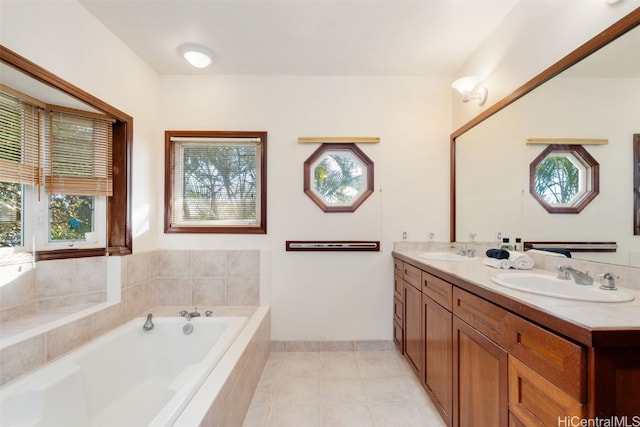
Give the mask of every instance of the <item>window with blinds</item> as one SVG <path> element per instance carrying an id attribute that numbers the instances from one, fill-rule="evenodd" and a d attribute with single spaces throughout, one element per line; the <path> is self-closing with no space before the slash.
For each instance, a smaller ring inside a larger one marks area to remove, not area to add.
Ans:
<path id="1" fill-rule="evenodd" d="M 88 246 L 104 246 L 106 234 L 106 197 L 113 194 L 113 184 L 112 119 L 102 114 L 46 104 L 6 86 L 0 84 L 0 246 L 18 248 L 27 246 L 33 243 L 38 250 Z M 36 216 L 39 223 L 48 227 L 33 227 Z M 99 234 L 97 238 L 86 238 L 87 233 Z M 41 187 L 48 195 L 42 198 Z"/>
<path id="2" fill-rule="evenodd" d="M 45 152 L 45 190 L 49 194 L 112 196 L 112 122 L 103 118 L 60 111 L 48 111 L 48 122 L 45 128 L 46 139 L 48 143 Z"/>
<path id="3" fill-rule="evenodd" d="M 166 179 L 167 209 L 165 209 L 165 232 L 261 233 L 266 232 L 266 190 L 265 186 L 266 168 L 266 132 L 220 132 L 194 131 L 186 132 L 166 131 L 167 152 Z"/>
<path id="4" fill-rule="evenodd" d="M 25 102 L 10 94 L 0 90 L 0 181 L 17 184 L 38 185 L 41 179 L 40 168 L 40 149 L 41 145 L 40 134 L 41 110 L 38 106 Z"/>

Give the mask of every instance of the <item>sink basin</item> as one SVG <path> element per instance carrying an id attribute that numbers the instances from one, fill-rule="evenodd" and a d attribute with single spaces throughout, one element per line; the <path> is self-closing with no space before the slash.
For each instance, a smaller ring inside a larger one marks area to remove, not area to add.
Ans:
<path id="1" fill-rule="evenodd" d="M 555 276 L 535 273 L 500 273 L 491 277 L 492 281 L 499 285 L 513 289 L 540 295 L 572 300 L 595 302 L 626 302 L 634 300 L 633 295 L 620 290 L 602 290 L 596 282 L 592 285 L 577 285 L 572 279 L 568 280 L 557 279 Z"/>
<path id="2" fill-rule="evenodd" d="M 452 252 L 424 252 L 426 253 L 419 254 L 418 257 L 426 259 L 441 261 L 472 261 L 477 259 L 477 257 L 469 257 L 456 254 Z"/>

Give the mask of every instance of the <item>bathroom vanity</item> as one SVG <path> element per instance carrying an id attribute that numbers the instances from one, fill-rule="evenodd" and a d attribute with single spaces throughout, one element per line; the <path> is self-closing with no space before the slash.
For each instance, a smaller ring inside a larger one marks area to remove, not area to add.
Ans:
<path id="1" fill-rule="evenodd" d="M 458 262 L 427 260 L 418 256 L 419 252 L 394 251 L 394 339 L 448 426 L 538 426 L 569 425 L 580 420 L 616 417 L 630 425 L 640 425 L 640 292 L 631 290 L 636 300 L 622 303 L 583 302 L 537 295 L 503 287 L 491 281 L 491 276 L 501 271 L 483 265 L 481 260 Z"/>

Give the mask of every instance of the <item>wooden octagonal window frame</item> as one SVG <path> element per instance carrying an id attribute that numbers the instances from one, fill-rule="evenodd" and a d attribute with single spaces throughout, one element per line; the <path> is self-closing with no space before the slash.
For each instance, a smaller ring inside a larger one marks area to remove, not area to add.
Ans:
<path id="1" fill-rule="evenodd" d="M 582 211 L 599 193 L 599 164 L 582 145 L 551 144 L 530 163 L 530 194 L 550 213 L 576 214 Z M 552 155 L 571 157 L 580 163 L 580 169 L 584 170 L 582 178 L 585 182 L 579 184 L 585 188 L 568 203 L 564 204 L 553 204 L 548 202 L 536 189 L 536 172 L 539 165 Z"/>
<path id="2" fill-rule="evenodd" d="M 304 163 L 304 193 L 321 209 L 325 212 L 355 212 L 360 205 L 373 193 L 374 183 L 374 163 L 355 143 L 323 143 Z M 359 176 L 364 180 L 356 191 L 355 195 L 349 201 L 333 202 L 322 197 L 315 186 L 316 182 L 316 170 L 322 160 L 333 153 L 339 153 L 345 155 L 350 155 L 363 168 L 362 172 Z"/>

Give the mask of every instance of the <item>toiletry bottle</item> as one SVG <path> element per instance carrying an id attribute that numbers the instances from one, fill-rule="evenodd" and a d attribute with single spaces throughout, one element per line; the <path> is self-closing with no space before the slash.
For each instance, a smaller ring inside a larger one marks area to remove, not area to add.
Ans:
<path id="1" fill-rule="evenodd" d="M 505 238 L 502 239 L 502 242 L 501 249 L 508 250 L 512 250 L 513 248 L 510 243 L 510 239 L 505 237 Z"/>
<path id="2" fill-rule="evenodd" d="M 515 241 L 514 250 L 518 251 L 522 251 L 524 250 L 521 238 L 515 238 Z"/>

